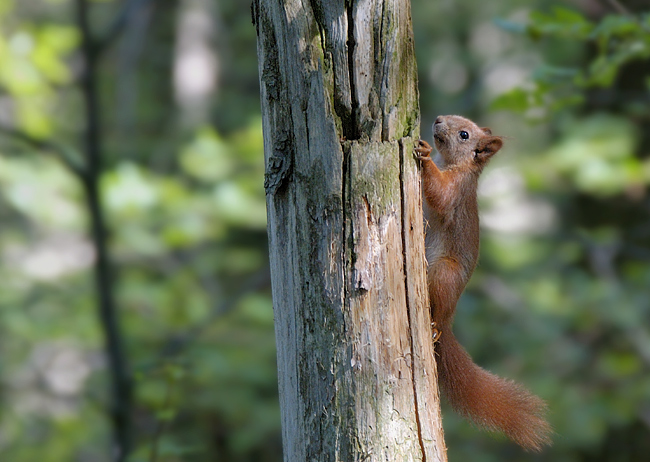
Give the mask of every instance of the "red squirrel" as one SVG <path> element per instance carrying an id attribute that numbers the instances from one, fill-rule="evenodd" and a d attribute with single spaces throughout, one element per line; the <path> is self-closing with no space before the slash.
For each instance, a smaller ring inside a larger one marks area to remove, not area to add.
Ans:
<path id="1" fill-rule="evenodd" d="M 437 357 L 439 383 L 444 395 L 457 412 L 489 430 L 501 431 L 512 440 L 527 450 L 539 451 L 543 445 L 550 444 L 551 429 L 543 416 L 546 406 L 542 400 L 514 382 L 497 376 L 477 366 L 452 333 L 452 321 L 457 302 L 476 266 L 479 253 L 479 224 L 477 198 L 478 177 L 491 158 L 503 145 L 502 137 L 492 135 L 489 128 L 481 128 L 466 118 L 452 115 L 437 117 L 433 126 L 435 145 L 441 158 L 439 168 L 430 156 L 432 147 L 420 139 L 416 157 L 421 160 L 424 217 L 426 222 L 426 254 L 428 265 L 428 286 L 431 304 L 433 335 Z"/>

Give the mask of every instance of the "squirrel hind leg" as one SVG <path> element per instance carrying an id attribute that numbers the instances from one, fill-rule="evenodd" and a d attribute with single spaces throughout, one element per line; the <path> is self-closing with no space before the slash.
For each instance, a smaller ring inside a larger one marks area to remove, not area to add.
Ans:
<path id="1" fill-rule="evenodd" d="M 465 272 L 458 262 L 450 258 L 442 258 L 430 265 L 427 272 L 430 301 L 432 312 L 432 321 L 436 324 L 436 328 L 441 332 L 451 323 L 457 302 L 467 282 L 467 278 L 464 276 Z"/>

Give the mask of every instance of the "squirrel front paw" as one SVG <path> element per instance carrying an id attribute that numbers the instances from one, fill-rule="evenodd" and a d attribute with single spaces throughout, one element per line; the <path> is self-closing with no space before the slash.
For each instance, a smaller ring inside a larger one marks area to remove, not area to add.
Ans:
<path id="1" fill-rule="evenodd" d="M 420 160 L 426 159 L 430 159 L 430 153 L 431 153 L 433 149 L 432 148 L 427 142 L 423 140 L 419 140 L 418 143 L 418 147 L 415 148 L 415 152 L 418 154 L 414 156 Z"/>

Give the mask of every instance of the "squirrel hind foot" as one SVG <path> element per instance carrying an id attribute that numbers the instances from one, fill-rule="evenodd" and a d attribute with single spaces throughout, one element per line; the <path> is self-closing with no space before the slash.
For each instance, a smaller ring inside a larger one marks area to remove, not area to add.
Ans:
<path id="1" fill-rule="evenodd" d="M 440 338 L 442 334 L 442 331 L 436 328 L 436 322 L 432 322 L 431 324 L 432 332 L 432 339 L 433 343 L 436 343 Z"/>

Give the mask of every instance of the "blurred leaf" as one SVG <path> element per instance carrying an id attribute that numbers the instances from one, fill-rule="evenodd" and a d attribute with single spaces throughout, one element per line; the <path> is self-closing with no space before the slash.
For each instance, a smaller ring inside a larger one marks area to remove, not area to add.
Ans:
<path id="1" fill-rule="evenodd" d="M 204 128 L 196 133 L 196 137 L 190 144 L 185 147 L 180 156 L 181 165 L 185 171 L 199 179 L 206 181 L 214 182 L 229 177 L 233 170 L 232 154 L 229 147 L 217 134 L 212 128 Z"/>
<path id="2" fill-rule="evenodd" d="M 273 309 L 271 301 L 268 297 L 254 294 L 244 298 L 241 302 L 241 314 L 247 318 L 252 322 L 262 324 L 260 325 L 272 326 L 274 320 Z"/>
<path id="3" fill-rule="evenodd" d="M 555 35 L 568 38 L 583 39 L 589 37 L 590 33 L 594 29 L 594 25 L 583 16 L 575 11 L 560 7 L 553 7 L 553 14 L 547 14 L 537 11 L 531 12 L 529 19 L 528 31 L 531 36 L 535 38 L 545 35 Z"/>
<path id="4" fill-rule="evenodd" d="M 156 416 L 160 422 L 170 422 L 175 418 L 176 414 L 176 410 L 172 409 L 162 409 L 156 413 Z"/>
<path id="5" fill-rule="evenodd" d="M 7 15 L 14 10 L 15 6 L 14 5 L 14 0 L 5 0 L 2 2 L 0 2 L 0 18 Z"/>
<path id="6" fill-rule="evenodd" d="M 599 361 L 599 366 L 605 377 L 616 379 L 627 376 L 632 376 L 641 373 L 643 370 L 643 366 L 638 356 L 629 352 L 625 353 L 611 351 L 604 354 Z"/>
<path id="7" fill-rule="evenodd" d="M 629 120 L 599 114 L 575 122 L 567 127 L 567 134 L 547 155 L 548 165 L 570 176 L 579 189 L 599 195 L 609 195 L 618 193 L 634 182 L 638 183 L 645 180 L 641 163 L 632 157 L 638 141 L 638 136 Z"/>
<path id="8" fill-rule="evenodd" d="M 532 77 L 537 81 L 547 83 L 569 81 L 579 74 L 579 68 L 554 66 L 548 65 L 542 65 L 535 70 Z"/>
<path id="9" fill-rule="evenodd" d="M 165 374 L 167 378 L 170 382 L 176 382 L 182 379 L 186 374 L 184 368 L 176 364 L 169 363 L 165 365 Z"/>
<path id="10" fill-rule="evenodd" d="M 104 194 L 107 206 L 115 211 L 127 214 L 135 214 L 140 210 L 150 208 L 158 202 L 159 196 L 155 186 L 150 179 L 146 178 L 144 172 L 137 166 L 131 163 L 123 163 L 114 171 L 106 175 L 103 181 Z"/>
<path id="11" fill-rule="evenodd" d="M 643 30 L 641 25 L 636 18 L 622 15 L 608 15 L 601 20 L 593 30 L 590 38 L 597 40 L 600 46 L 601 51 L 606 51 L 608 42 L 615 36 L 623 38 L 627 36 L 633 36 L 644 31 Z"/>
<path id="12" fill-rule="evenodd" d="M 1 67 L 0 68 L 0 82 L 13 94 L 19 96 L 24 96 L 38 94 L 45 88 L 44 81 L 34 65 L 26 59 L 15 57 L 5 55 L 4 59 L 0 58 Z"/>
<path id="13" fill-rule="evenodd" d="M 224 219 L 233 224 L 250 226 L 264 229 L 266 226 L 266 208 L 264 203 L 260 202 L 258 198 L 244 190 L 238 183 L 232 182 L 224 182 L 215 187 L 213 194 L 215 204 L 220 214 Z"/>
<path id="14" fill-rule="evenodd" d="M 530 106 L 530 96 L 528 92 L 521 88 L 515 88 L 500 95 L 492 101 L 491 106 L 492 110 L 508 110 L 516 112 L 525 112 Z"/>
<path id="15" fill-rule="evenodd" d="M 522 34 L 526 32 L 527 28 L 525 24 L 500 18 L 494 19 L 494 24 L 506 31 L 513 33 Z"/>

